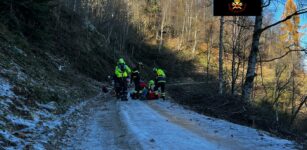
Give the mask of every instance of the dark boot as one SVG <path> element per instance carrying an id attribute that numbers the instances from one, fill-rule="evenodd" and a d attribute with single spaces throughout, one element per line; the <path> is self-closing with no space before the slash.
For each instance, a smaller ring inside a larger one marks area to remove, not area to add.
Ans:
<path id="1" fill-rule="evenodd" d="M 121 99 L 121 101 L 128 101 L 128 100 L 127 96 L 122 96 Z"/>
<path id="2" fill-rule="evenodd" d="M 121 100 L 124 101 L 128 101 L 127 94 L 127 92 L 122 92 L 121 96 Z"/>
<path id="3" fill-rule="evenodd" d="M 161 97 L 164 101 L 165 99 L 165 93 L 163 91 L 161 94 Z"/>
<path id="4" fill-rule="evenodd" d="M 140 96 L 139 92 L 136 92 L 135 99 L 139 99 L 140 97 Z"/>
<path id="5" fill-rule="evenodd" d="M 119 99 L 120 99 L 121 95 L 118 93 L 116 93 L 116 98 Z"/>

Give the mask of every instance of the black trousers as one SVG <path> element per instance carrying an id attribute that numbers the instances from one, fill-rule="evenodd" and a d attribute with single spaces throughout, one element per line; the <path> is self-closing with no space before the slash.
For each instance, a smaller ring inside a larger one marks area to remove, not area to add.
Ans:
<path id="1" fill-rule="evenodd" d="M 140 80 L 139 79 L 135 79 L 133 80 L 135 87 L 135 91 L 138 92 L 141 90 L 140 87 Z"/>
<path id="2" fill-rule="evenodd" d="M 117 98 L 120 94 L 121 90 L 121 86 L 119 80 L 120 79 L 116 77 L 116 76 L 113 77 L 114 81 L 114 87 Z"/>
<path id="3" fill-rule="evenodd" d="M 127 96 L 127 78 L 125 77 L 121 78 L 118 78 L 119 88 L 120 86 L 119 91 L 120 95 L 123 96 Z"/>
<path id="4" fill-rule="evenodd" d="M 164 97 L 165 97 L 165 82 L 156 82 L 154 89 L 154 91 L 157 91 L 159 87 L 160 89 L 161 87 L 161 96 Z"/>

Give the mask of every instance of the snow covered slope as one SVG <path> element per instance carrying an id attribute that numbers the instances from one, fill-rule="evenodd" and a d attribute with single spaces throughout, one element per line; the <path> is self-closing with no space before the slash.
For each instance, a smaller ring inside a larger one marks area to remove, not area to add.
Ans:
<path id="1" fill-rule="evenodd" d="M 44 150 L 47 143 L 55 136 L 57 131 L 63 126 L 63 123 L 71 114 L 80 109 L 85 105 L 86 101 L 70 107 L 64 114 L 55 114 L 58 104 L 53 101 L 45 104 L 41 104 L 36 102 L 31 105 L 28 104 L 26 98 L 22 96 L 15 95 L 13 91 L 12 92 L 13 86 L 4 78 L 0 77 L 0 150 L 5 149 L 15 149 L 20 150 L 25 149 Z"/>

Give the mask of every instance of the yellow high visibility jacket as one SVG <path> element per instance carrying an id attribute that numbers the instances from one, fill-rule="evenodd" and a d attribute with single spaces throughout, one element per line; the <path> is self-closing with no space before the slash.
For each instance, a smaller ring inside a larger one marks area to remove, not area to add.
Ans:
<path id="1" fill-rule="evenodd" d="M 131 72 L 131 70 L 128 66 L 124 64 L 124 68 L 122 71 L 118 64 L 115 69 L 115 74 L 117 78 L 124 78 L 128 77 L 128 76 Z"/>
<path id="2" fill-rule="evenodd" d="M 155 84 L 153 80 L 150 80 L 148 83 L 148 87 L 150 90 L 154 90 Z"/>
<path id="3" fill-rule="evenodd" d="M 161 69 L 157 69 L 156 72 L 157 77 L 156 75 L 156 80 L 159 84 L 160 83 L 164 82 L 165 84 L 166 80 L 166 76 L 163 70 Z"/>
<path id="4" fill-rule="evenodd" d="M 158 77 L 164 77 L 165 79 L 166 76 L 163 70 L 161 69 L 157 69 L 156 73 Z"/>

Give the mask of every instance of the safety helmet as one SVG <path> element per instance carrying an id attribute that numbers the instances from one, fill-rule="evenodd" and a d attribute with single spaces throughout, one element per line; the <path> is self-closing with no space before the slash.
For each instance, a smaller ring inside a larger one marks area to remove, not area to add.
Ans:
<path id="1" fill-rule="evenodd" d="M 125 62 L 123 58 L 120 58 L 118 61 L 119 64 L 125 64 Z"/>
<path id="2" fill-rule="evenodd" d="M 154 82 L 155 81 L 151 80 L 150 79 L 149 84 L 154 84 Z"/>

